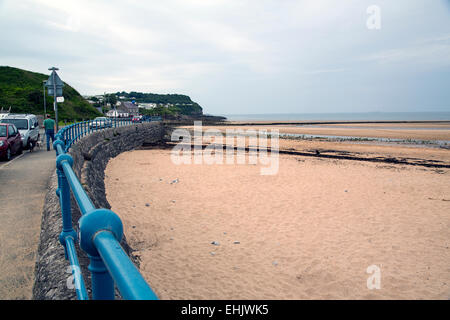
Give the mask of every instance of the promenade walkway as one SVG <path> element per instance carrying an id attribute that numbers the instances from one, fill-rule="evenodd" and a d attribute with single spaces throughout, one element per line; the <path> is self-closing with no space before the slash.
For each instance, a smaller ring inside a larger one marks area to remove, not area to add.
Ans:
<path id="1" fill-rule="evenodd" d="M 22 155 L 15 156 L 10 162 L 0 161 L 0 299 L 31 299 L 33 286 L 36 255 L 39 239 L 41 219 L 47 185 L 50 176 L 55 167 L 55 154 L 53 150 L 47 152 L 45 146 L 41 149 L 30 153 L 27 149 Z"/>

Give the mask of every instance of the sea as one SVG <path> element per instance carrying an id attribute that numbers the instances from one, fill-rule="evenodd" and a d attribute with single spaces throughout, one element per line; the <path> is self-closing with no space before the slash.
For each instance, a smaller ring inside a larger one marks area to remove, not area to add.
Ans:
<path id="1" fill-rule="evenodd" d="M 377 112 L 355 113 L 292 113 L 244 114 L 226 114 L 220 115 L 225 117 L 230 121 L 446 121 L 450 121 L 450 111 L 448 112 Z"/>

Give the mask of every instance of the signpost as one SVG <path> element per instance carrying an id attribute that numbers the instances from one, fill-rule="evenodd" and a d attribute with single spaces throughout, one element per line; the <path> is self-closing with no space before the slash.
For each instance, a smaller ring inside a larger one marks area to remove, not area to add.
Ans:
<path id="1" fill-rule="evenodd" d="M 45 86 L 46 86 L 48 90 L 48 94 L 54 98 L 54 105 L 55 117 L 56 127 L 56 131 L 57 133 L 59 129 L 58 122 L 58 115 L 57 102 L 61 101 L 61 102 L 65 100 L 58 99 L 58 98 L 63 96 L 62 91 L 64 84 L 55 71 L 60 69 L 54 67 L 47 69 L 52 71 L 52 72 L 48 80 L 46 81 Z"/>
<path id="2" fill-rule="evenodd" d="M 45 92 L 46 80 L 43 80 L 43 91 L 44 107 L 44 121 L 46 118 L 46 97 Z"/>

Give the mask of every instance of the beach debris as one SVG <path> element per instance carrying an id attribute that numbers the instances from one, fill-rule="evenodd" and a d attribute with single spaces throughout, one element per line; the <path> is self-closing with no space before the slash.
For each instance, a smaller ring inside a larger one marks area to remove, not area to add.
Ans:
<path id="1" fill-rule="evenodd" d="M 160 177 L 159 181 L 163 181 L 162 177 L 161 179 Z"/>
<path id="2" fill-rule="evenodd" d="M 148 207 L 151 205 L 149 203 L 145 203 L 145 206 Z"/>
<path id="3" fill-rule="evenodd" d="M 234 266 L 233 265 L 233 270 L 238 270 L 239 268 L 240 267 Z"/>
<path id="4" fill-rule="evenodd" d="M 234 241 L 234 244 L 240 244 L 240 241 Z"/>
<path id="5" fill-rule="evenodd" d="M 134 225 L 131 227 L 134 229 L 137 227 Z"/>
<path id="6" fill-rule="evenodd" d="M 348 190 L 344 190 L 344 192 L 348 192 Z"/>
<path id="7" fill-rule="evenodd" d="M 215 252 L 210 252 L 210 253 L 213 257 L 215 254 Z"/>
<path id="8" fill-rule="evenodd" d="M 179 181 L 179 179 L 177 178 L 171 182 L 169 183 L 172 184 L 180 182 Z"/>
<path id="9" fill-rule="evenodd" d="M 213 241 L 212 243 L 211 241 L 211 244 L 218 246 L 221 244 L 217 241 Z"/>
<path id="10" fill-rule="evenodd" d="M 170 240 L 173 240 L 173 237 L 170 237 Z"/>
<path id="11" fill-rule="evenodd" d="M 276 265 L 277 267 L 278 263 L 277 261 L 273 261 L 272 263 L 275 267 Z"/>
<path id="12" fill-rule="evenodd" d="M 175 200 L 171 200 L 172 203 L 175 203 L 177 201 Z"/>
<path id="13" fill-rule="evenodd" d="M 228 234 L 226 233 L 228 232 L 223 232 L 224 235 Z"/>

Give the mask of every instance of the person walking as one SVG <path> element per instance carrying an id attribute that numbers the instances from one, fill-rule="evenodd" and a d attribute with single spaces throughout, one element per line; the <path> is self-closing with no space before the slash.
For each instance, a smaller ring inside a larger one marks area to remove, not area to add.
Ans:
<path id="1" fill-rule="evenodd" d="M 47 119 L 43 122 L 45 129 L 47 145 L 47 151 L 50 151 L 50 144 L 49 140 L 51 139 L 53 145 L 54 139 L 55 126 L 55 122 L 52 118 L 51 120 L 50 114 L 48 114 L 46 115 Z"/>

